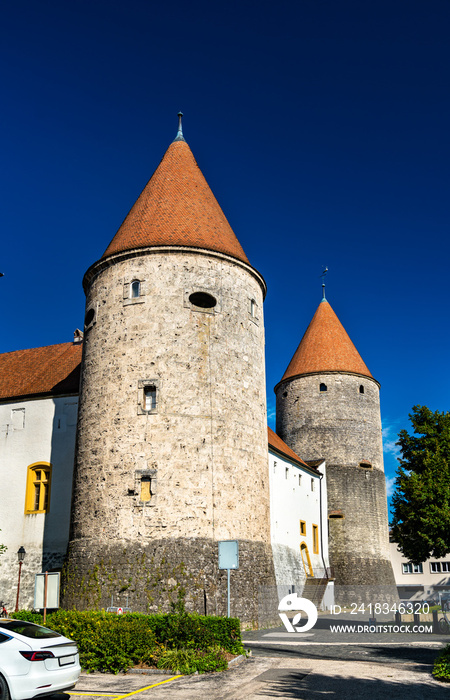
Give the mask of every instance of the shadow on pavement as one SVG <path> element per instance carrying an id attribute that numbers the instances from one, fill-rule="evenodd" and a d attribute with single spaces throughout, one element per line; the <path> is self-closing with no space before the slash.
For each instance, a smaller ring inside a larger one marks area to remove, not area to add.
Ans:
<path id="1" fill-rule="evenodd" d="M 268 680 L 257 693 L 257 697 L 263 697 L 305 700 L 324 700 L 324 696 L 329 700 L 361 700 L 365 699 L 390 700 L 402 700 L 406 697 L 410 700 L 441 700 L 448 688 L 440 686 L 434 686 L 427 682 L 413 681 L 407 684 L 395 681 L 395 670 L 393 669 L 393 681 L 370 679 L 364 679 L 352 677 L 326 676 L 315 673 L 310 676 L 303 676 L 299 674 L 299 678 L 295 679 L 294 674 L 288 673 L 284 679 L 280 673 L 275 681 Z"/>

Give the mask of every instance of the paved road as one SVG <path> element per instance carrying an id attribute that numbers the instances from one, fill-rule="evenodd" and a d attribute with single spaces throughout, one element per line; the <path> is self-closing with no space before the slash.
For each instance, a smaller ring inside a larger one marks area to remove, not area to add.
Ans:
<path id="1" fill-rule="evenodd" d="M 246 647 L 251 649 L 254 657 L 268 656 L 277 658 L 314 659 L 352 661 L 357 660 L 388 665 L 407 663 L 432 664 L 439 650 L 450 641 L 450 636 L 430 634 L 342 634 L 336 635 L 330 633 L 325 620 L 319 620 L 320 626 L 305 634 L 287 633 L 284 627 L 271 630 L 244 632 L 243 635 Z"/>
<path id="2" fill-rule="evenodd" d="M 289 640 L 289 644 L 276 644 L 273 637 L 264 637 L 272 632 L 266 632 L 250 642 L 253 648 L 252 657 L 222 673 L 176 678 L 166 675 L 136 675 L 82 674 L 70 700 L 97 700 L 102 697 L 113 700 L 170 700 L 179 698 L 185 700 L 265 700 L 272 697 L 281 700 L 401 700 L 441 700 L 450 696 L 450 686 L 434 680 L 431 675 L 432 662 L 442 645 L 440 641 L 434 640 L 427 646 L 415 643 L 387 646 L 372 644 L 333 646 L 304 641 L 296 642 Z M 53 700 L 69 700 L 68 695 L 59 694 Z"/>
<path id="3" fill-rule="evenodd" d="M 154 685 L 161 682 L 161 677 L 149 676 L 139 678 L 123 676 L 98 675 L 80 678 L 77 688 L 83 689 L 83 696 L 72 694 L 72 700 L 98 700 L 100 696 L 113 700 L 126 696 L 138 700 L 170 700 L 179 698 L 185 700 L 263 700 L 267 698 L 309 700 L 385 700 L 440 700 L 450 695 L 450 688 L 432 679 L 429 666 L 413 662 L 392 666 L 379 663 L 315 659 L 303 660 L 263 657 L 247 661 L 223 673 L 185 677 Z M 68 700 L 68 695 L 58 695 L 53 700 Z"/>

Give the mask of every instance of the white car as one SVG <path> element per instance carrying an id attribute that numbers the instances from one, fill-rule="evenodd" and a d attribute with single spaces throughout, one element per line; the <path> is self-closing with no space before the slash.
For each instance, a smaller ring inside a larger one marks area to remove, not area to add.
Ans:
<path id="1" fill-rule="evenodd" d="M 24 621 L 12 619 L 0 619 L 0 700 L 24 700 L 28 698 L 35 698 L 67 690 L 75 686 L 81 671 L 77 646 L 73 641 L 47 628 Z"/>

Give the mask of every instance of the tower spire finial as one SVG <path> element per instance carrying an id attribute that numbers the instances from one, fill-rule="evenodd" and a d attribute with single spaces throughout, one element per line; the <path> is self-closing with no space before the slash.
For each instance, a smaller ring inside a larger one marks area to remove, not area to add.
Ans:
<path id="1" fill-rule="evenodd" d="M 178 112 L 178 118 L 179 120 L 178 125 L 178 129 L 176 137 L 173 141 L 185 141 L 183 134 L 182 127 L 182 120 L 183 114 L 180 110 L 180 112 Z"/>
<path id="2" fill-rule="evenodd" d="M 322 301 L 326 301 L 325 292 L 325 275 L 326 275 L 328 271 L 328 267 L 325 267 L 321 275 L 320 276 L 322 279 Z"/>

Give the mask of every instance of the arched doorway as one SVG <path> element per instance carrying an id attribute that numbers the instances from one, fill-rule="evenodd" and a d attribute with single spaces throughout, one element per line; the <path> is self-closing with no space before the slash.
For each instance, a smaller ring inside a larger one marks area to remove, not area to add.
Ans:
<path id="1" fill-rule="evenodd" d="M 307 577 L 314 577 L 313 569 L 312 567 L 310 558 L 307 546 L 305 542 L 301 542 L 300 547 L 301 555 L 303 564 L 305 571 Z"/>

